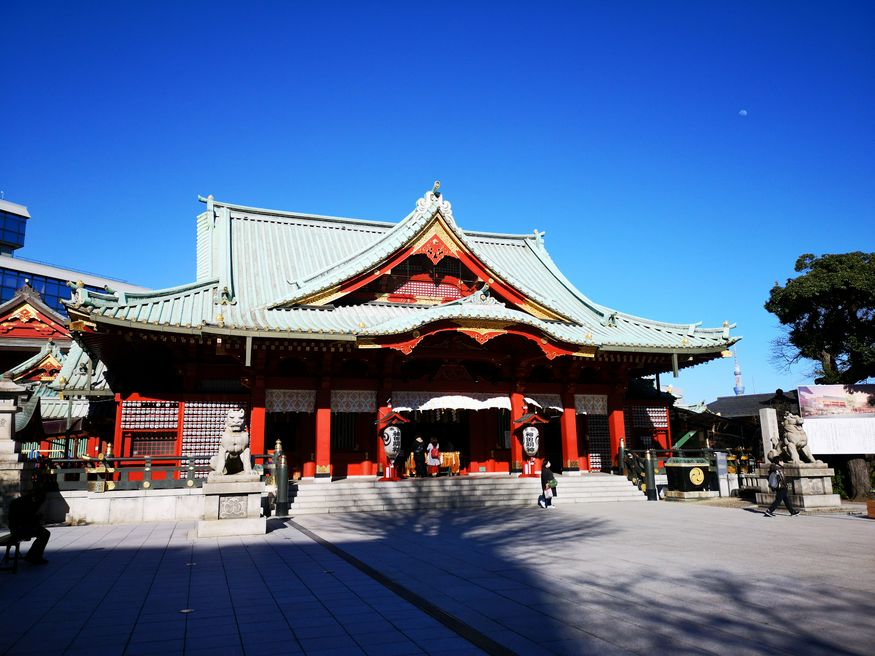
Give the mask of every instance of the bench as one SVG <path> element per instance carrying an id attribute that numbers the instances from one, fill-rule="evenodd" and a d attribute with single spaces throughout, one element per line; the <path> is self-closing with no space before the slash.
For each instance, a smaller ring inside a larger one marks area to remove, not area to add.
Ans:
<path id="1" fill-rule="evenodd" d="M 14 538 L 10 532 L 0 533 L 0 547 L 5 547 L 5 554 L 0 563 L 0 570 L 9 570 L 13 573 L 17 572 L 18 561 L 20 556 L 20 545 L 21 539 Z M 10 550 L 14 548 L 14 553 L 11 557 L 11 565 L 10 562 Z"/>

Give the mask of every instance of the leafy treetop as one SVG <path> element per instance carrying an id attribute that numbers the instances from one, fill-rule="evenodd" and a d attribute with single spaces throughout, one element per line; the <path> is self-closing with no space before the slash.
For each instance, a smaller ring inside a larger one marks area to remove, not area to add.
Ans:
<path id="1" fill-rule="evenodd" d="M 764 308 L 777 316 L 783 326 L 787 326 L 787 336 L 775 341 L 774 356 L 789 365 L 804 358 L 818 362 L 815 381 L 819 384 L 852 384 L 875 376 L 875 253 L 852 252 L 844 254 L 827 254 L 820 257 L 805 253 L 797 259 L 795 270 L 803 275 L 788 280 L 783 288 L 777 281 Z"/>

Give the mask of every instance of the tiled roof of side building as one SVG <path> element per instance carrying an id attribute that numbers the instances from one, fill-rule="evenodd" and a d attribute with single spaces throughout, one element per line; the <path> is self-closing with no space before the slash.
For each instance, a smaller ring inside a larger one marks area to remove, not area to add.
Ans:
<path id="1" fill-rule="evenodd" d="M 66 356 L 61 370 L 49 387 L 68 396 L 84 393 L 103 392 L 111 396 L 110 389 L 105 379 L 105 366 L 99 359 L 95 364 L 90 357 L 77 342 L 74 342 Z M 89 364 L 91 370 L 89 375 Z"/>
<path id="2" fill-rule="evenodd" d="M 8 371 L 13 379 L 26 373 L 38 365 L 48 356 L 53 357 L 57 362 L 62 364 L 65 360 L 66 356 L 60 346 L 51 340 L 47 340 L 43 345 L 38 352 L 34 354 Z"/>
<path id="3" fill-rule="evenodd" d="M 707 405 L 708 410 L 725 417 L 756 417 L 761 409 L 768 407 L 767 402 L 776 397 L 775 393 L 767 393 L 720 397 Z M 789 400 L 799 403 L 796 390 L 791 390 L 785 393 Z"/>

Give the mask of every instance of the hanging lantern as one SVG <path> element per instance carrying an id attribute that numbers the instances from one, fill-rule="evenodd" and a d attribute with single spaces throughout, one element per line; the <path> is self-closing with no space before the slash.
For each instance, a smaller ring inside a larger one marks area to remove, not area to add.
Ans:
<path id="1" fill-rule="evenodd" d="M 401 431 L 396 425 L 389 425 L 383 432 L 383 442 L 386 455 L 389 461 L 394 461 L 398 454 L 401 446 Z"/>
<path id="2" fill-rule="evenodd" d="M 538 453 L 539 447 L 539 431 L 535 426 L 529 425 L 523 429 L 522 433 L 523 439 L 523 446 L 526 456 L 533 457 Z"/>

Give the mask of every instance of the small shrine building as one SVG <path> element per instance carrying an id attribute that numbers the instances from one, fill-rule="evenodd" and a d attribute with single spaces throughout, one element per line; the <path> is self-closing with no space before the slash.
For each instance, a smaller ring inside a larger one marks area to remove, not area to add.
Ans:
<path id="1" fill-rule="evenodd" d="M 147 292 L 77 290 L 67 303 L 72 334 L 93 360 L 102 362 L 117 404 L 114 452 L 121 456 L 212 454 L 229 407 L 242 406 L 248 410 L 252 453 L 264 453 L 280 438 L 295 476 L 322 478 L 378 475 L 387 465 L 380 431 L 397 421 L 407 450 L 416 436 L 450 442 L 461 455 L 462 473 L 517 472 L 523 468 L 522 428 L 537 416 L 541 433 L 541 456 L 549 456 L 557 471 L 610 470 L 621 438 L 631 447 L 671 446 L 666 402 L 637 399 L 629 391 L 632 380 L 699 364 L 723 356 L 736 339 L 727 322 L 720 328 L 702 328 L 696 323 L 669 324 L 631 316 L 590 301 L 561 273 L 546 250 L 542 233 L 511 235 L 462 230 L 437 185 L 397 224 L 252 208 L 205 198 L 206 210 L 197 217 L 196 281 L 179 287 Z"/>

